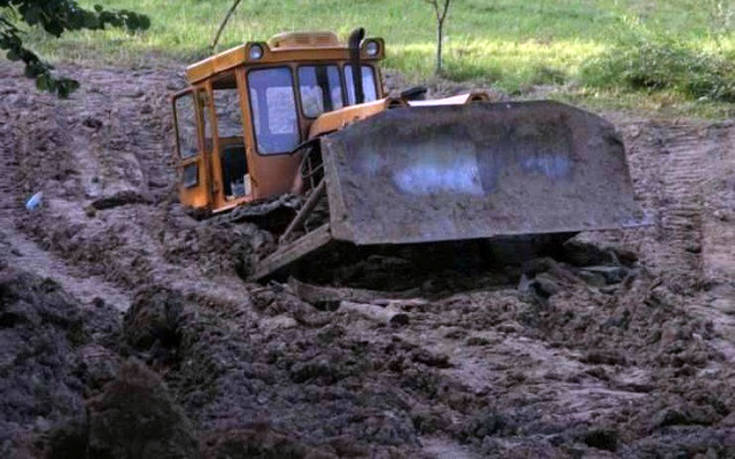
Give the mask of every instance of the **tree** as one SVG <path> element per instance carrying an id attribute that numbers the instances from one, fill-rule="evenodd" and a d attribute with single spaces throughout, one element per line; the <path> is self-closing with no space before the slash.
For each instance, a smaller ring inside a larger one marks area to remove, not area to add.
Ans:
<path id="1" fill-rule="evenodd" d="M 433 7 L 435 13 L 437 28 L 437 39 L 436 62 L 436 69 L 435 71 L 438 76 L 442 71 L 442 54 L 443 32 L 444 21 L 445 21 L 451 1 L 449 0 L 423 0 Z"/>
<path id="2" fill-rule="evenodd" d="M 19 27 L 21 22 L 31 26 L 40 26 L 44 31 L 57 38 L 67 31 L 86 29 L 93 30 L 100 30 L 110 26 L 119 28 L 124 27 L 130 30 L 145 30 L 151 25 L 148 17 L 128 10 L 106 10 L 97 4 L 92 11 L 80 7 L 75 0 L 0 0 L 0 49 L 7 50 L 6 57 L 12 61 L 22 61 L 25 65 L 25 75 L 29 78 L 35 79 L 38 89 L 54 93 L 61 97 L 66 97 L 78 87 L 78 82 L 68 78 L 53 76 L 53 67 L 39 58 L 34 52 L 24 46 L 23 33 Z"/>

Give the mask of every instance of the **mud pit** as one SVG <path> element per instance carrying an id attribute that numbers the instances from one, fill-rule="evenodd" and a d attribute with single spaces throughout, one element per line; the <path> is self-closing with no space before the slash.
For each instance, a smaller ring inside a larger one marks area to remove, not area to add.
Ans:
<path id="1" fill-rule="evenodd" d="M 455 272 L 430 275 L 384 298 L 366 291 L 323 287 L 307 296 L 295 283 L 259 285 L 242 282 L 254 253 L 273 243 L 266 234 L 249 225 L 206 225 L 188 216 L 178 204 L 173 188 L 172 141 L 168 95 L 183 84 L 177 69 L 62 69 L 83 82 L 82 89 L 66 102 L 36 92 L 15 66 L 0 63 L 0 150 L 2 154 L 0 248 L 0 339 L 3 397 L 0 425 L 0 456 L 177 457 L 486 457 L 735 457 L 735 307 L 734 280 L 735 126 L 731 123 L 662 122 L 604 114 L 623 130 L 637 194 L 655 224 L 636 230 L 581 234 L 555 257 L 536 260 L 521 269 L 498 264 L 468 280 Z M 384 321 L 342 305 L 343 300 L 399 312 L 406 320 Z M 32 213 L 22 203 L 38 190 L 44 191 L 44 206 Z M 401 270 L 401 260 L 381 259 L 379 263 Z"/>

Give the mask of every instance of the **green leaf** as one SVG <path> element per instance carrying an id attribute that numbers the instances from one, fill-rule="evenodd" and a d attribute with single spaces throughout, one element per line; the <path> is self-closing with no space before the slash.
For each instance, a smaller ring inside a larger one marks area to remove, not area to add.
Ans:
<path id="1" fill-rule="evenodd" d="M 83 29 L 96 30 L 109 26 L 131 30 L 144 30 L 150 27 L 150 20 L 147 16 L 126 10 L 105 10 L 102 5 L 96 4 L 90 10 L 80 7 L 76 0 L 0 0 L 0 8 L 10 7 L 12 11 L 19 14 L 8 15 L 4 9 L 0 17 L 0 48 L 7 50 L 7 58 L 12 61 L 23 61 L 25 65 L 25 75 L 36 80 L 37 89 L 56 93 L 60 97 L 65 98 L 79 87 L 78 82 L 64 78 L 57 79 L 50 72 L 52 67 L 42 61 L 31 51 L 24 47 L 20 32 L 14 23 L 23 22 L 29 25 L 39 25 L 49 34 L 58 38 L 66 31 Z"/>
<path id="2" fill-rule="evenodd" d="M 41 75 L 36 78 L 36 88 L 42 91 L 51 89 L 53 85 L 48 76 L 49 75 Z"/>

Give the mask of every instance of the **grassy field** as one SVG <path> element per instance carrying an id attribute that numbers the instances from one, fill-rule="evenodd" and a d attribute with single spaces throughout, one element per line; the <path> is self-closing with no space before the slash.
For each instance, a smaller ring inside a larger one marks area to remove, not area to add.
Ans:
<path id="1" fill-rule="evenodd" d="M 537 85 L 551 85 L 551 97 L 582 99 L 591 104 L 628 106 L 700 114 L 707 116 L 730 116 L 731 102 L 735 102 L 735 3 L 731 0 L 454 0 L 447 20 L 445 48 L 446 78 L 493 86 L 516 95 L 524 95 Z M 279 0 L 243 0 L 222 38 L 220 50 L 251 39 L 264 39 L 282 30 L 331 29 L 345 37 L 353 27 L 365 26 L 369 35 L 385 37 L 388 55 L 384 66 L 401 71 L 412 83 L 430 78 L 433 70 L 435 28 L 431 7 L 420 0 Z M 38 31 L 30 31 L 33 47 L 52 60 L 96 60 L 137 63 L 160 54 L 186 63 L 207 55 L 207 47 L 232 0 L 107 0 L 105 7 L 130 9 L 150 15 L 152 26 L 147 32 L 132 34 L 117 30 L 71 33 L 54 43 Z M 91 7 L 96 1 L 80 0 L 80 4 Z"/>

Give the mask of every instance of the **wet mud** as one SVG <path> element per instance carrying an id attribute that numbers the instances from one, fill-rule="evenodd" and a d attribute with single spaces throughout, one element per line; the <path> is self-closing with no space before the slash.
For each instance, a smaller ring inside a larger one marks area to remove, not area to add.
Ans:
<path id="1" fill-rule="evenodd" d="M 432 264 L 401 251 L 384 252 L 335 268 L 324 261 L 293 277 L 260 284 L 244 282 L 257 255 L 273 248 L 274 236 L 252 224 L 197 220 L 176 199 L 169 95 L 184 84 L 177 66 L 138 69 L 92 68 L 62 69 L 83 82 L 80 90 L 64 102 L 36 92 L 17 67 L 0 63 L 0 150 L 3 167 L 0 176 L 0 388 L 0 457 L 734 457 L 735 451 L 735 258 L 732 223 L 735 219 L 735 124 L 639 119 L 618 113 L 602 113 L 622 130 L 637 196 L 653 225 L 639 229 L 578 234 L 564 244 L 518 261 L 512 251 L 471 248 L 465 257 L 436 248 Z M 26 211 L 25 201 L 39 190 L 44 193 L 42 206 Z"/>

